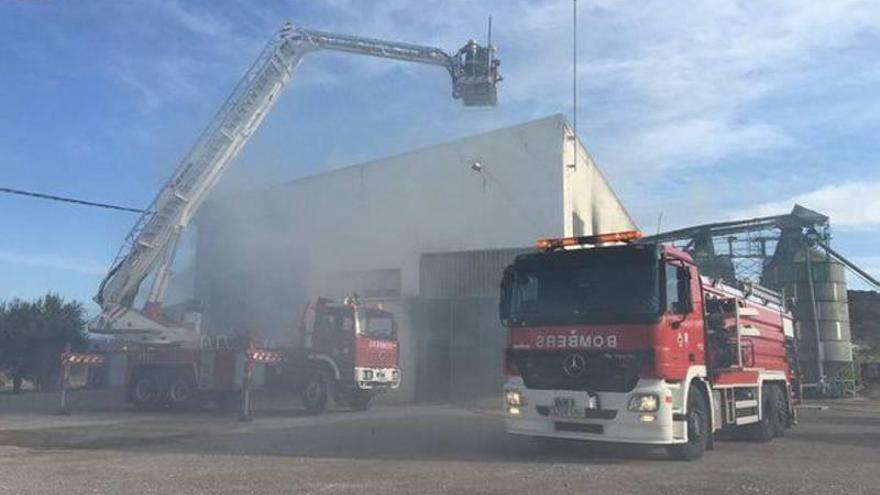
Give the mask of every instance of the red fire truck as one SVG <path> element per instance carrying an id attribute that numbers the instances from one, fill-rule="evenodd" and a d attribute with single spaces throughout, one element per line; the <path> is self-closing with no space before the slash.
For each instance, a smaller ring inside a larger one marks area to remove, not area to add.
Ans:
<path id="1" fill-rule="evenodd" d="M 147 347 L 127 353 L 126 389 L 128 399 L 138 408 L 187 408 L 205 401 L 215 402 L 224 407 L 237 407 L 241 401 L 249 350 L 252 359 L 266 364 L 253 375 L 254 385 L 284 393 L 300 395 L 305 408 L 312 413 L 321 413 L 332 399 L 342 399 L 355 410 L 365 410 L 376 393 L 399 387 L 401 377 L 398 363 L 399 353 L 396 324 L 392 314 L 376 306 L 360 304 L 355 298 L 349 298 L 340 304 L 321 298 L 316 303 L 307 305 L 300 331 L 290 344 L 275 348 L 254 350 L 246 338 L 229 340 L 225 337 L 204 338 L 198 348 Z"/>
<path id="2" fill-rule="evenodd" d="M 508 433 L 553 438 L 661 445 L 675 458 L 694 459 L 713 447 L 714 432 L 728 430 L 762 442 L 782 435 L 795 421 L 793 321 L 778 294 L 753 284 L 728 285 L 702 276 L 690 255 L 674 247 L 638 241 L 642 234 L 634 232 L 538 241 L 539 252 L 521 255 L 505 270 L 501 289 L 500 318 L 508 330 L 504 395 Z"/>
<path id="3" fill-rule="evenodd" d="M 206 396 L 222 402 L 236 395 L 244 376 L 250 377 L 254 363 L 279 360 L 270 370 L 268 383 L 300 390 L 310 411 L 322 410 L 330 397 L 343 396 L 355 409 L 367 408 L 374 391 L 399 386 L 398 345 L 390 312 L 351 303 L 340 307 L 325 301 L 314 307 L 313 325 L 306 328 L 304 342 L 294 346 L 244 353 L 248 346 L 229 344 L 225 338 L 202 338 L 200 313 L 192 310 L 181 320 L 163 317 L 162 302 L 172 276 L 172 270 L 181 236 L 213 189 L 276 102 L 304 56 L 319 51 L 335 51 L 443 67 L 453 80 L 452 97 L 461 99 L 466 106 L 495 106 L 499 63 L 493 46 L 481 46 L 472 39 L 453 55 L 439 48 L 305 29 L 286 22 L 271 39 L 185 157 L 128 233 L 94 299 L 102 311 L 89 324 L 90 334 L 112 337 L 111 345 L 135 349 L 127 357 L 129 399 L 143 407 L 190 404 L 197 396 Z M 151 284 L 142 308 L 135 308 L 142 285 L 149 279 Z"/>

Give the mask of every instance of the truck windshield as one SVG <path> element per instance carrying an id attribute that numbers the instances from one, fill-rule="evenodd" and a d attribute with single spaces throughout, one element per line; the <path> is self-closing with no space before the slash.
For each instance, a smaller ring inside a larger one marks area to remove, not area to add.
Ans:
<path id="1" fill-rule="evenodd" d="M 613 247 L 543 253 L 521 257 L 514 263 L 511 276 L 506 277 L 502 289 L 502 317 L 508 325 L 558 325 L 562 324 L 640 322 L 655 320 L 660 313 L 660 290 L 658 280 L 659 261 L 656 250 L 647 245 Z"/>
<path id="2" fill-rule="evenodd" d="M 381 339 L 390 339 L 394 337 L 394 330 L 393 319 L 390 313 L 380 310 L 365 308 L 358 308 L 358 333 L 363 336 Z"/>

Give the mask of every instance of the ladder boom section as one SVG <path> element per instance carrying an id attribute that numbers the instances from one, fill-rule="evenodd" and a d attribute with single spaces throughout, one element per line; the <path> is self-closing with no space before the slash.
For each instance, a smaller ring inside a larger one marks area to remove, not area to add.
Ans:
<path id="1" fill-rule="evenodd" d="M 491 46 L 483 47 L 471 40 L 453 56 L 438 48 L 302 29 L 287 23 L 269 42 L 155 198 L 127 236 L 94 299 L 102 308 L 102 314 L 92 326 L 91 332 L 119 333 L 112 325 L 132 307 L 141 284 L 150 273 L 158 272 L 148 303 L 152 304 L 160 301 L 169 276 L 177 239 L 230 164 L 258 127 L 290 80 L 291 75 L 304 55 L 312 51 L 331 50 L 444 67 L 450 74 L 453 84 L 453 97 L 461 99 L 466 106 L 492 106 L 496 100 L 495 84 L 501 80 L 497 70 L 499 63 Z"/>
<path id="2" fill-rule="evenodd" d="M 452 97 L 462 100 L 464 106 L 494 106 L 497 102 L 496 85 L 502 79 L 499 74 L 500 61 L 495 57 L 495 49 L 492 45 L 480 46 L 477 42 L 470 40 L 454 54 L 450 54 L 439 48 L 356 36 L 344 35 L 320 31 L 303 29 L 299 32 L 315 50 L 330 50 L 444 67 L 451 76 L 453 88 Z"/>
<path id="3" fill-rule="evenodd" d="M 442 66 L 452 74 L 454 70 L 453 58 L 444 51 L 438 48 L 362 37 L 345 35 L 313 30 L 302 30 L 303 35 L 319 49 L 339 51 L 391 59 Z"/>
<path id="4" fill-rule="evenodd" d="M 289 79 L 291 73 L 308 47 L 300 42 L 292 30 L 283 29 L 278 37 L 271 40 L 170 178 L 127 236 L 94 300 L 105 309 L 119 305 L 130 306 L 141 283 L 163 256 L 179 230 L 185 227 L 229 164 L 260 123 Z"/>

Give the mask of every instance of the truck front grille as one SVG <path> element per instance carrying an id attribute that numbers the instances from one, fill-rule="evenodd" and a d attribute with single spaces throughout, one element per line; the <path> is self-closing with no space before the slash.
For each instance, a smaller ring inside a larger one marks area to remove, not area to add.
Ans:
<path id="1" fill-rule="evenodd" d="M 538 351 L 510 350 L 508 357 L 518 369 L 526 386 L 531 389 L 546 390 L 562 390 L 608 392 L 627 392 L 633 390 L 639 380 L 639 368 L 653 363 L 653 355 L 650 351 L 627 353 Z M 578 362 L 584 365 L 583 371 L 573 374 L 570 366 L 566 371 L 566 359 L 571 360 L 573 356 L 579 356 Z"/>

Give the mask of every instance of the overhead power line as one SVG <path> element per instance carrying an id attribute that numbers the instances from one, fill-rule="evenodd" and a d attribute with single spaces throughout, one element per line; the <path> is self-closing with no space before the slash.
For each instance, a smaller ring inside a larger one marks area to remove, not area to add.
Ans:
<path id="1" fill-rule="evenodd" d="M 103 203 L 83 200 L 35 192 L 3 187 L 0 187 L 0 192 L 5 193 L 51 200 L 56 201 L 115 210 L 137 213 L 146 213 L 146 210 Z"/>

